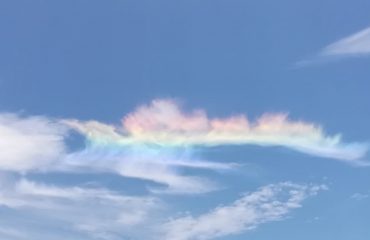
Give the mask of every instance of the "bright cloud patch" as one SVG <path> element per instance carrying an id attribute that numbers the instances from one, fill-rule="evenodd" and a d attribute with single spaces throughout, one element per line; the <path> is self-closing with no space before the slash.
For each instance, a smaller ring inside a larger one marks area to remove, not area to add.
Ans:
<path id="1" fill-rule="evenodd" d="M 62 125 L 43 117 L 33 117 L 23 118 L 13 114 L 0 114 L 0 169 L 9 170 L 24 171 L 34 169 L 43 168 L 63 157 L 65 150 L 64 140 L 66 133 L 66 128 Z"/>

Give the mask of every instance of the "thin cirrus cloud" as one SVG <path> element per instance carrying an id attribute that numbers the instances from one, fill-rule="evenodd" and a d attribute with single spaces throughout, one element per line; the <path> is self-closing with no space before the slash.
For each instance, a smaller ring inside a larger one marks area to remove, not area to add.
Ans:
<path id="1" fill-rule="evenodd" d="M 74 171 L 111 172 L 126 177 L 139 179 L 159 184 L 161 186 L 149 186 L 148 189 L 152 192 L 161 193 L 184 194 L 206 193 L 218 189 L 218 184 L 210 180 L 203 177 L 184 175 L 179 172 L 179 168 L 185 168 L 200 169 L 218 171 L 227 171 L 233 169 L 235 164 L 231 163 L 215 163 L 203 160 L 197 160 L 192 152 L 188 149 L 180 149 L 166 148 L 154 146 L 116 146 L 109 144 L 98 143 L 88 144 L 84 150 L 68 154 L 60 164 L 54 166 L 57 170 L 64 171 Z"/>
<path id="2" fill-rule="evenodd" d="M 319 51 L 319 53 L 312 57 L 297 62 L 294 64 L 298 67 L 302 67 L 310 65 L 317 63 L 321 63 L 333 60 L 344 58 L 355 57 L 368 56 L 370 53 L 370 26 L 364 29 L 345 37 L 334 42 L 326 46 Z"/>
<path id="3" fill-rule="evenodd" d="M 324 48 L 321 52 L 321 56 L 353 56 L 370 55 L 370 27 L 362 30 L 349 36 L 339 40 L 331 44 Z"/>
<path id="4" fill-rule="evenodd" d="M 213 239 L 225 236 L 238 234 L 255 228 L 264 223 L 281 220 L 285 217 L 294 209 L 301 207 L 301 203 L 308 197 L 316 195 L 319 191 L 328 189 L 325 185 L 315 185 L 317 186 L 302 185 L 285 182 L 286 183 L 274 184 L 265 186 L 254 192 L 247 194 L 234 202 L 233 204 L 218 207 L 205 214 L 195 217 L 190 215 L 170 220 L 162 226 L 166 240 L 202 240 Z"/>
<path id="5" fill-rule="evenodd" d="M 193 146 L 208 147 L 226 145 L 244 145 L 277 146 L 284 147 L 314 156 L 329 158 L 346 161 L 356 164 L 362 164 L 361 160 L 368 150 L 368 143 L 343 143 L 340 133 L 329 137 L 319 125 L 307 122 L 290 120 L 286 114 L 265 114 L 253 122 L 243 115 L 232 116 L 224 119 L 209 118 L 204 110 L 196 110 L 185 113 L 174 100 L 153 100 L 149 105 L 140 106 L 133 112 L 124 117 L 122 121 L 122 126 L 109 125 L 95 121 L 82 122 L 77 120 L 65 120 L 64 123 L 86 136 L 93 145 L 102 145 L 114 147 L 131 146 L 157 146 L 164 148 L 195 147 Z"/>

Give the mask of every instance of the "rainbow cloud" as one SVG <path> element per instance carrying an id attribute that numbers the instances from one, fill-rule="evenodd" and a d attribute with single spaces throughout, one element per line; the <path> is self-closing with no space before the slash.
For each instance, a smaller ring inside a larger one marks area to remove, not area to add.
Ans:
<path id="1" fill-rule="evenodd" d="M 154 146 L 161 148 L 190 148 L 196 146 L 207 147 L 225 145 L 240 145 L 279 146 L 284 147 L 315 156 L 329 158 L 346 161 L 354 164 L 363 165 L 368 163 L 362 161 L 369 148 L 368 143 L 343 143 L 340 134 L 330 136 L 326 135 L 322 128 L 316 124 L 300 121 L 291 121 L 286 114 L 264 114 L 253 123 L 244 115 L 239 115 L 226 118 L 209 118 L 204 110 L 199 109 L 188 112 L 184 112 L 176 101 L 168 99 L 157 99 L 146 105 L 140 106 L 133 112 L 124 117 L 122 121 L 122 126 L 114 126 L 94 121 L 64 120 L 63 122 L 87 137 L 92 146 L 115 146 L 119 147 Z"/>

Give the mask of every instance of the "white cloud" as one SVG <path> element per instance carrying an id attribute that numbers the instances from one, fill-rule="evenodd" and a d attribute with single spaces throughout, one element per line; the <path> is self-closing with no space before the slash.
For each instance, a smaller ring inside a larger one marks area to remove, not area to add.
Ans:
<path id="1" fill-rule="evenodd" d="M 54 122 L 44 117 L 29 117 L 25 118 L 12 114 L 0 114 L 0 169 L 15 171 L 25 171 L 33 169 L 43 169 L 63 156 L 65 151 L 64 138 L 66 134 L 66 128 L 62 125 Z"/>
<path id="2" fill-rule="evenodd" d="M 174 219 L 167 222 L 163 228 L 166 240 L 205 240 L 239 233 L 256 228 L 259 225 L 267 222 L 280 220 L 287 216 L 291 210 L 301 207 L 301 203 L 308 197 L 316 194 L 321 190 L 326 189 L 326 186 L 312 186 L 300 185 L 289 183 L 280 183 L 282 184 L 270 185 L 261 188 L 255 192 L 247 194 L 230 205 L 221 206 L 214 209 L 208 213 L 195 217 L 190 215 Z"/>
<path id="3" fill-rule="evenodd" d="M 59 222 L 59 224 L 71 226 L 69 231 L 76 234 L 85 234 L 94 236 L 98 239 L 114 239 L 114 236 L 128 232 L 137 227 L 142 228 L 144 223 L 150 222 L 150 214 L 156 210 L 160 209 L 162 204 L 160 200 L 156 198 L 148 196 L 139 197 L 127 196 L 102 188 L 70 187 L 61 187 L 53 185 L 48 185 L 24 179 L 4 181 L 4 178 L 0 183 L 0 207 L 5 206 L 15 211 L 14 216 L 18 213 L 26 214 L 29 219 L 35 218 L 45 222 Z M 0 231 L 0 235 L 18 234 L 20 232 L 8 227 Z M 21 239 L 37 239 L 31 235 L 27 235 L 27 238 L 19 237 Z M 101 236 L 109 236 L 106 238 Z"/>
<path id="4" fill-rule="evenodd" d="M 349 36 L 339 40 L 329 45 L 322 50 L 321 55 L 324 56 L 348 56 L 365 55 L 370 54 L 370 27 L 367 28 L 362 30 Z"/>

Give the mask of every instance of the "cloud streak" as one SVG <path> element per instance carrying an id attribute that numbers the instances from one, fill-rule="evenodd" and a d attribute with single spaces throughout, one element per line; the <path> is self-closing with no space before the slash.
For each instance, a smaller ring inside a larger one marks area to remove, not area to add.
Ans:
<path id="1" fill-rule="evenodd" d="M 321 55 L 322 56 L 357 56 L 366 55 L 370 54 L 370 27 L 367 28 L 362 30 L 349 36 L 339 40 L 329 45 L 322 50 Z"/>
<path id="2" fill-rule="evenodd" d="M 170 220 L 163 227 L 166 240 L 201 240 L 214 239 L 220 237 L 237 234 L 253 229 L 264 223 L 268 222 L 281 220 L 287 216 L 293 209 L 300 208 L 303 201 L 308 197 L 316 195 L 320 191 L 328 188 L 325 186 L 315 186 L 301 185 L 289 183 L 281 183 L 279 184 L 274 184 L 263 187 L 256 191 L 245 195 L 231 204 L 218 207 L 205 214 L 195 217 L 191 215 Z"/>

